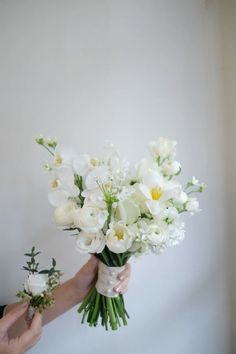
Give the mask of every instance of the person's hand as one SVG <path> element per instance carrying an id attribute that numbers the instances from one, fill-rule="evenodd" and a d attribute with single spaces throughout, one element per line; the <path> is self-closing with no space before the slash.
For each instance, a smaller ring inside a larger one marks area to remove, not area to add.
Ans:
<path id="1" fill-rule="evenodd" d="M 9 339 L 8 335 L 8 331 L 22 315 L 27 311 L 28 305 L 26 304 L 20 304 L 7 313 L 0 321 L 0 354 L 22 354 L 26 352 L 30 348 L 38 342 L 41 336 L 42 330 L 42 316 L 36 312 L 31 323 L 29 327 L 21 336 L 11 339 Z"/>
<path id="2" fill-rule="evenodd" d="M 79 300 L 83 300 L 97 280 L 98 268 L 98 263 L 99 263 L 98 259 L 94 256 L 92 256 L 89 260 L 79 271 L 74 277 L 74 281 L 78 290 L 80 294 L 81 299 Z M 128 285 L 131 273 L 131 267 L 129 263 L 127 263 L 125 268 L 123 272 L 121 272 L 118 276 L 119 284 L 118 282 L 117 286 L 113 289 L 118 293 L 124 294 L 128 289 Z"/>

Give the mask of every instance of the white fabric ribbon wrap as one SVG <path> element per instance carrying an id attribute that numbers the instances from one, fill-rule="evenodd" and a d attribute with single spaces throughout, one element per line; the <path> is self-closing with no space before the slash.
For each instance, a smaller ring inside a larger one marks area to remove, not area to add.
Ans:
<path id="1" fill-rule="evenodd" d="M 120 282 L 117 278 L 118 274 L 122 272 L 125 268 L 125 266 L 119 267 L 109 267 L 104 264 L 105 263 L 99 262 L 98 271 L 98 279 L 96 285 L 97 292 L 107 297 L 117 297 L 119 294 L 112 289 Z"/>

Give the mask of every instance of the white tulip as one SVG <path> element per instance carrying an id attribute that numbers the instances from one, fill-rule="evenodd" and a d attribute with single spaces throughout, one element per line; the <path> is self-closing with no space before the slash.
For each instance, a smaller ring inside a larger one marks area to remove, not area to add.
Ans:
<path id="1" fill-rule="evenodd" d="M 82 231 L 78 235 L 76 243 L 76 249 L 81 253 L 101 253 L 103 250 L 105 246 L 105 237 L 103 233 L 101 232 L 93 233 L 89 233 Z"/>
<path id="2" fill-rule="evenodd" d="M 163 159 L 171 156 L 174 157 L 176 153 L 176 148 L 177 142 L 161 137 L 156 141 L 152 141 L 149 143 L 149 147 L 152 154 L 155 158 L 158 158 L 159 157 Z"/>
<path id="3" fill-rule="evenodd" d="M 48 283 L 47 285 L 48 277 L 48 276 L 44 274 L 33 274 L 29 275 L 25 283 L 24 287 L 27 292 L 28 293 L 33 295 L 34 296 L 40 295 L 41 294 L 48 289 Z"/>
<path id="4" fill-rule="evenodd" d="M 129 224 L 127 225 L 134 223 L 139 218 L 140 214 L 140 209 L 138 205 L 132 198 L 127 198 L 129 199 L 125 199 L 118 202 L 117 207 L 116 214 L 116 218 L 120 219 L 122 221 L 126 224 Z"/>
<path id="5" fill-rule="evenodd" d="M 95 233 L 101 230 L 103 227 L 107 219 L 108 215 L 108 213 L 106 209 L 102 209 L 97 205 L 95 203 L 89 202 L 85 202 L 85 203 L 82 208 L 78 209 L 74 211 L 74 225 L 79 228 L 89 233 Z"/>
<path id="6" fill-rule="evenodd" d="M 54 216 L 56 224 L 60 226 L 72 226 L 74 223 L 74 211 L 79 208 L 78 207 L 76 203 L 72 201 L 68 201 L 67 203 L 61 206 L 56 208 L 54 212 Z"/>
<path id="7" fill-rule="evenodd" d="M 115 222 L 110 224 L 110 228 L 108 230 L 106 234 L 106 244 L 109 249 L 113 252 L 118 254 L 121 253 L 126 252 L 131 246 L 134 239 L 134 235 L 133 233 L 123 222 L 119 221 L 120 222 Z"/>

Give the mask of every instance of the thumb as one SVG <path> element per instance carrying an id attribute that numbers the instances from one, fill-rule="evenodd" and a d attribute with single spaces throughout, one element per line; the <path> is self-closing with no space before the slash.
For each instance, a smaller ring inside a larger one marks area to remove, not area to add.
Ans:
<path id="1" fill-rule="evenodd" d="M 19 304 L 3 317 L 0 322 L 1 324 L 1 331 L 5 333 L 6 333 L 11 326 L 22 316 L 28 307 L 28 304 L 26 303 L 22 304 Z"/>

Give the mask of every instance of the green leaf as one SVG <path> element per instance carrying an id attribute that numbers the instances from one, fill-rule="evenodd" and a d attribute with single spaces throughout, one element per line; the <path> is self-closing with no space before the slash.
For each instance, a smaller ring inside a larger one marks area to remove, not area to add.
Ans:
<path id="1" fill-rule="evenodd" d="M 56 265 L 56 261 L 53 257 L 52 260 L 52 264 L 54 268 Z"/>
<path id="2" fill-rule="evenodd" d="M 49 270 L 42 270 L 38 272 L 40 273 L 38 274 L 49 274 Z"/>

